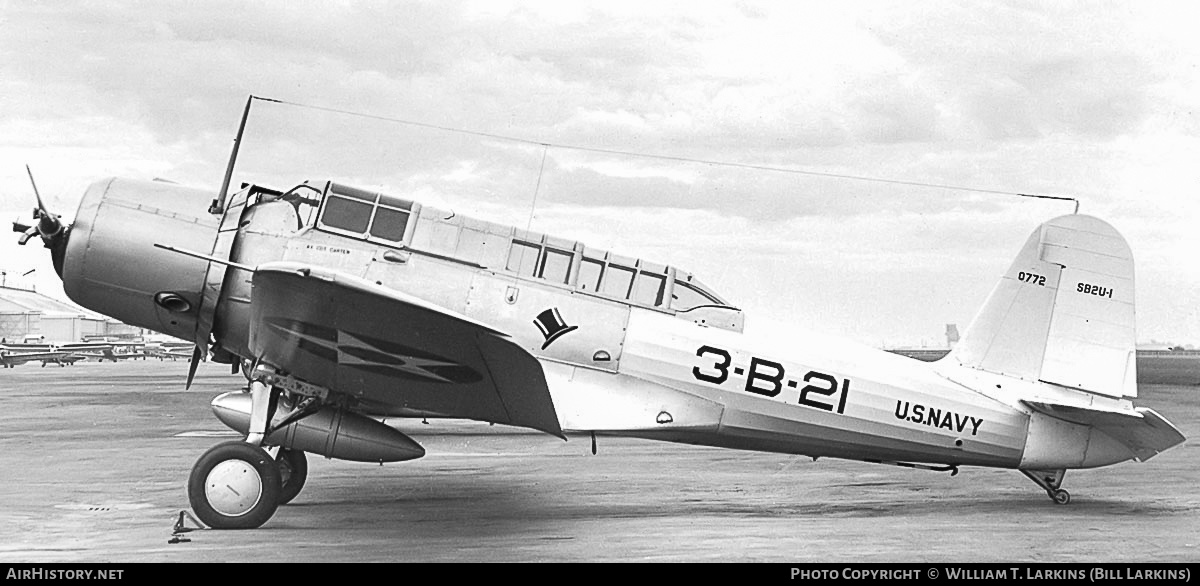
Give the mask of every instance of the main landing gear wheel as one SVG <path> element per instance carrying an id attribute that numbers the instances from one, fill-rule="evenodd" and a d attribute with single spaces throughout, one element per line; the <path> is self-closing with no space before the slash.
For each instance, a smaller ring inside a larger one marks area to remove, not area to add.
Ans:
<path id="1" fill-rule="evenodd" d="M 271 518 L 280 502 L 281 487 L 280 470 L 274 459 L 261 448 L 241 441 L 234 441 L 216 445 L 201 456 L 193 468 L 188 483 L 189 500 L 199 519 L 208 526 L 219 529 L 244 529 L 257 528 Z"/>
<path id="2" fill-rule="evenodd" d="M 279 505 L 288 504 L 300 493 L 306 481 L 307 473 L 307 460 L 304 452 L 280 447 L 275 459 L 281 478 L 281 490 L 279 498 Z"/>

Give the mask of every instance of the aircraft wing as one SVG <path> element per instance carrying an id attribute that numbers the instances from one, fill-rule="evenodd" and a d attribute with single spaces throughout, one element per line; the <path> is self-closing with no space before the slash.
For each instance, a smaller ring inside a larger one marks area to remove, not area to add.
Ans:
<path id="1" fill-rule="evenodd" d="M 112 345 L 106 345 L 70 344 L 59 347 L 61 351 L 70 353 L 75 355 L 96 358 L 101 358 L 112 352 Z"/>
<path id="2" fill-rule="evenodd" d="M 534 357 L 503 334 L 483 324 L 430 303 L 353 276 L 323 268 L 294 263 L 279 262 L 261 265 L 254 271 L 251 307 L 250 349 L 264 361 L 299 378 L 356 397 L 367 411 L 383 414 L 419 414 L 479 420 L 528 427 L 563 437 L 541 365 Z"/>
<path id="3" fill-rule="evenodd" d="M 15 366 L 23 363 L 37 361 L 50 360 L 72 356 L 72 353 L 54 351 L 46 352 L 33 352 L 21 353 L 11 351 L 3 355 L 4 362 Z"/>

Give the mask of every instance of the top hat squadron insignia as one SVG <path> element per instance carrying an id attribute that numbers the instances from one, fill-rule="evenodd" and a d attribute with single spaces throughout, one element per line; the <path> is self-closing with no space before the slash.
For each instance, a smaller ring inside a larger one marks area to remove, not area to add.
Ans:
<path id="1" fill-rule="evenodd" d="M 538 327 L 545 339 L 542 349 L 544 350 L 557 339 L 565 334 L 578 329 L 578 326 L 567 325 L 556 307 L 541 312 L 533 322 Z"/>

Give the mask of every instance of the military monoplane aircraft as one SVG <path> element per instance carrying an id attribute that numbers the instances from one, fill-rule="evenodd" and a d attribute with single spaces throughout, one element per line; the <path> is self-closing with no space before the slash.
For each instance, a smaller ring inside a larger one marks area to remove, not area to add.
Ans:
<path id="1" fill-rule="evenodd" d="M 43 368 L 49 364 L 55 364 L 60 367 L 69 366 L 73 366 L 76 362 L 85 361 L 88 357 L 80 354 L 67 352 L 60 352 L 56 355 L 47 357 L 41 359 L 41 364 Z"/>
<path id="2" fill-rule="evenodd" d="M 230 195 L 199 189 L 161 182 L 106 178 L 88 188 L 69 227 L 39 203 L 33 226 L 15 225 L 24 240 L 40 235 L 72 300 L 91 310 L 197 344 L 187 383 L 204 356 L 243 372 L 249 389 L 223 394 L 211 402 L 218 419 L 247 437 L 217 445 L 198 458 L 188 481 L 189 499 L 200 520 L 216 528 L 257 528 L 300 492 L 306 477 L 305 452 L 354 461 L 395 462 L 423 457 L 424 448 L 380 418 L 461 418 L 532 428 L 556 436 L 576 430 L 739 449 L 840 458 L 956 472 L 961 465 L 1018 469 L 1062 505 L 1071 497 L 1060 487 L 1066 470 L 1148 459 L 1184 440 L 1182 434 L 1154 410 L 1136 407 L 1133 259 L 1118 231 L 1097 218 L 1076 214 L 1051 219 L 1034 230 L 953 352 L 935 364 L 797 333 L 783 340 L 745 334 L 743 311 L 691 273 L 659 261 L 628 257 L 560 237 L 455 214 L 399 195 L 369 191 L 333 181 L 306 181 L 284 191 L 250 184 Z"/>
<path id="3" fill-rule="evenodd" d="M 14 349 L 7 346 L 0 346 L 0 363 L 5 368 L 14 368 L 15 366 L 29 362 L 39 361 L 45 358 L 57 355 L 58 353 L 48 349 L 28 350 Z"/>
<path id="4" fill-rule="evenodd" d="M 40 344 L 34 345 L 19 345 L 0 345 L 0 364 L 5 368 L 12 368 L 18 365 L 30 362 L 41 362 L 43 367 L 48 364 L 53 363 L 60 366 L 71 365 L 80 360 L 85 360 L 86 356 L 56 348 L 51 345 Z"/>
<path id="5" fill-rule="evenodd" d="M 132 348 L 115 348 L 112 347 L 101 350 L 97 359 L 101 362 L 108 361 L 117 362 L 127 360 L 145 359 L 147 355 L 144 351 Z"/>
<path id="6" fill-rule="evenodd" d="M 64 344 L 56 347 L 58 350 L 101 362 L 108 360 L 114 362 L 141 357 L 144 355 L 137 349 L 145 344 L 138 342 L 83 342 Z"/>
<path id="7" fill-rule="evenodd" d="M 160 361 L 168 359 L 174 361 L 178 359 L 188 360 L 194 353 L 195 349 L 194 344 L 185 342 L 153 342 L 145 344 L 143 357 L 151 357 L 158 358 Z"/>

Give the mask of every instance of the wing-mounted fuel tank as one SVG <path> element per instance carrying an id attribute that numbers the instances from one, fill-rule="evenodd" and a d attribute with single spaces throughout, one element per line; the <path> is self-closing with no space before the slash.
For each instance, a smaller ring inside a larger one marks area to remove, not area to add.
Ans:
<path id="1" fill-rule="evenodd" d="M 300 450 L 338 459 L 363 462 L 395 462 L 423 457 L 426 451 L 413 440 L 399 431 L 364 415 L 331 407 L 324 407 L 318 411 L 269 434 L 266 439 L 269 444 Z M 245 433 L 249 430 L 252 399 L 249 393 L 231 392 L 216 397 L 212 402 L 213 411 L 220 420 L 232 429 Z"/>
<path id="2" fill-rule="evenodd" d="M 62 274 L 65 292 L 77 304 L 128 323 L 184 339 L 195 339 L 209 262 L 155 247 L 159 244 L 192 251 L 212 251 L 217 234 L 219 218 L 206 213 L 206 204 L 212 195 L 207 191 L 169 183 L 112 178 L 100 181 L 90 186 L 82 198 L 66 248 Z"/>

